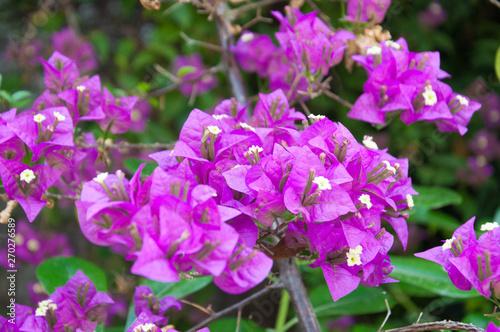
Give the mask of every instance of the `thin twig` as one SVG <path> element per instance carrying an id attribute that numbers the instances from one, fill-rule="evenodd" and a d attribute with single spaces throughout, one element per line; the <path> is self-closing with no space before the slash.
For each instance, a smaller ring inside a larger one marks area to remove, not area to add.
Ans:
<path id="1" fill-rule="evenodd" d="M 241 321 L 242 309 L 241 306 L 238 310 L 237 320 L 237 324 L 236 327 L 235 332 L 239 332 Z"/>
<path id="2" fill-rule="evenodd" d="M 185 332 L 193 332 L 201 328 L 205 327 L 213 321 L 235 310 L 243 307 L 258 298 L 270 292 L 271 290 L 284 287 L 283 283 L 279 282 L 268 286 L 253 294 L 241 301 L 227 308 L 215 313 L 206 319 L 187 331 Z"/>
<path id="3" fill-rule="evenodd" d="M 269 23 L 269 24 L 273 23 L 273 19 L 271 18 L 263 17 L 261 13 L 262 11 L 260 6 L 257 10 L 257 15 L 252 19 L 248 22 L 246 23 L 242 26 L 242 30 L 246 30 L 250 28 L 252 26 L 260 22 Z"/>
<path id="4" fill-rule="evenodd" d="M 213 44 L 197 40 L 191 38 L 181 31 L 180 34 L 181 38 L 183 38 L 186 42 L 189 46 L 189 44 L 196 45 L 219 52 L 223 52 L 223 48 L 218 45 Z"/>
<path id="5" fill-rule="evenodd" d="M 328 89 L 324 89 L 322 92 L 327 96 L 332 99 L 349 108 L 351 108 L 354 106 L 351 103 L 343 99 L 329 90 Z"/>
<path id="6" fill-rule="evenodd" d="M 499 8 L 500 8 L 500 1 L 496 0 L 490 0 L 491 3 Z"/>
<path id="7" fill-rule="evenodd" d="M 187 304 L 198 309 L 203 312 L 209 315 L 213 314 L 214 313 L 213 310 L 206 308 L 200 305 L 187 300 L 182 299 L 178 300 L 183 303 Z"/>
<path id="8" fill-rule="evenodd" d="M 303 110 L 307 117 L 308 116 L 311 114 L 311 113 L 307 106 L 306 105 L 302 100 L 298 100 L 299 103 Z"/>
<path id="9" fill-rule="evenodd" d="M 176 84 L 180 83 L 181 81 L 178 77 L 171 73 L 169 71 L 158 64 L 154 64 L 153 67 L 156 71 L 169 79 Z"/>
<path id="10" fill-rule="evenodd" d="M 199 73 L 199 74 L 188 79 L 184 79 L 178 82 L 148 93 L 147 94 L 148 97 L 156 97 L 161 96 L 169 92 L 173 91 L 177 89 L 183 84 L 191 83 L 196 82 L 200 80 L 206 75 L 211 75 L 216 73 L 222 70 L 222 68 L 223 68 L 221 64 L 218 65 L 210 68 L 209 69 Z"/>
<path id="11" fill-rule="evenodd" d="M 173 149 L 176 143 L 136 143 L 122 142 L 124 143 L 110 144 L 105 144 L 104 148 L 119 149 L 128 149 L 126 148 L 135 149 Z M 82 143 L 82 144 L 77 145 L 81 148 L 100 148 L 102 145 L 90 145 Z"/>
<path id="12" fill-rule="evenodd" d="M 391 310 L 387 299 L 386 297 L 385 302 L 387 310 L 387 313 L 385 318 L 378 330 L 378 332 L 380 332 L 386 323 L 389 318 L 391 314 Z"/>
<path id="13" fill-rule="evenodd" d="M 460 322 L 452 321 L 442 321 L 438 322 L 433 322 L 417 324 L 413 324 L 409 326 L 392 329 L 388 330 L 384 330 L 384 332 L 410 332 L 425 331 L 444 330 L 461 331 L 480 332 L 484 332 L 484 329 L 478 327 L 473 325 Z"/>
<path id="14" fill-rule="evenodd" d="M 245 5 L 232 10 L 229 13 L 228 18 L 233 19 L 237 18 L 246 12 L 251 10 L 265 6 L 272 5 L 276 3 L 281 2 L 288 1 L 286 0 L 262 0 Z"/>
<path id="15" fill-rule="evenodd" d="M 48 193 L 49 192 L 45 193 L 42 195 L 48 198 L 63 199 L 67 200 L 71 200 L 75 201 L 80 200 L 80 196 L 64 195 L 60 194 Z"/>

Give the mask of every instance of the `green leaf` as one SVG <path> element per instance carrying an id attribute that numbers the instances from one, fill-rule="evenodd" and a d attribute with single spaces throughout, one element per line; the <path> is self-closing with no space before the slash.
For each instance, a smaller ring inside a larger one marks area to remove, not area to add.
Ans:
<path id="1" fill-rule="evenodd" d="M 8 102 L 10 106 L 12 103 L 13 105 L 13 100 L 11 95 L 6 91 L 4 90 L 0 90 L 0 101 L 1 103 L 2 99 Z"/>
<path id="2" fill-rule="evenodd" d="M 157 298 L 161 299 L 166 296 L 172 296 L 178 299 L 193 293 L 205 287 L 212 282 L 212 276 L 207 276 L 205 277 L 197 277 L 190 280 L 184 279 L 178 282 L 168 283 L 164 283 L 146 279 L 139 284 L 148 286 Z M 125 331 L 129 328 L 136 319 L 135 310 L 132 302 L 129 308 L 127 319 L 125 327 Z"/>
<path id="3" fill-rule="evenodd" d="M 2 85 L 2 76 L 0 73 L 0 89 Z"/>
<path id="4" fill-rule="evenodd" d="M 13 94 L 12 95 L 13 100 L 16 102 L 20 101 L 24 99 L 29 98 L 29 96 L 32 94 L 28 91 L 18 91 Z"/>
<path id="5" fill-rule="evenodd" d="M 498 80 L 500 80 L 500 47 L 496 50 L 495 61 L 494 65 L 496 74 Z"/>
<path id="6" fill-rule="evenodd" d="M 124 161 L 124 165 L 127 170 L 132 174 L 134 174 L 142 163 L 147 163 L 142 171 L 142 175 L 151 175 L 157 166 L 156 163 L 151 162 L 147 162 L 134 158 L 126 158 Z"/>
<path id="7" fill-rule="evenodd" d="M 223 318 L 217 320 L 209 325 L 208 327 L 210 331 L 235 331 L 237 324 L 237 318 Z M 239 328 L 239 332 L 264 332 L 264 329 L 256 325 L 253 321 L 245 319 L 241 319 Z"/>
<path id="8" fill-rule="evenodd" d="M 409 221 L 413 223 L 425 225 L 430 225 L 449 232 L 453 233 L 461 224 L 458 220 L 447 214 L 443 213 L 439 211 L 430 211 L 424 208 L 420 208 L 416 205 L 409 213 Z"/>
<path id="9" fill-rule="evenodd" d="M 481 295 L 476 290 L 466 291 L 460 290 L 454 286 L 449 277 L 442 267 L 435 263 L 416 257 L 391 257 L 391 262 L 394 267 L 390 277 L 426 290 L 438 295 L 453 298 L 469 298 Z"/>
<path id="10" fill-rule="evenodd" d="M 444 206 L 451 205 L 456 205 L 461 204 L 462 200 L 461 196 L 453 190 L 443 187 L 434 187 L 414 186 L 414 189 L 420 194 L 417 196 L 413 196 L 414 202 L 416 206 L 430 210 L 440 208 Z"/>
<path id="11" fill-rule="evenodd" d="M 380 288 L 360 286 L 355 290 L 349 294 L 335 302 L 334 303 L 327 285 L 325 284 L 313 289 L 310 293 L 310 299 L 317 317 L 325 316 L 340 315 L 354 315 L 375 313 L 382 312 L 386 312 L 387 308 L 385 302 L 387 298 L 391 307 L 393 304 L 392 298 Z"/>
<path id="12" fill-rule="evenodd" d="M 45 260 L 37 267 L 36 272 L 37 278 L 49 294 L 53 293 L 56 287 L 64 286 L 69 279 L 74 276 L 77 271 L 80 270 L 94 283 L 98 291 L 107 292 L 107 282 L 105 273 L 98 267 L 92 263 L 83 259 L 75 257 L 58 256 Z"/>
<path id="13" fill-rule="evenodd" d="M 179 69 L 177 73 L 177 77 L 180 78 L 181 78 L 188 74 L 192 73 L 196 71 L 196 68 L 192 66 L 187 65 L 180 68 Z"/>

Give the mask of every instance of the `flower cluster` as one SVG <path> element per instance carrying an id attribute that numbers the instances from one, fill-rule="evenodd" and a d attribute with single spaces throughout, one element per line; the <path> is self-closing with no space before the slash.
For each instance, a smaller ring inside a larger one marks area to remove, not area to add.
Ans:
<path id="1" fill-rule="evenodd" d="M 96 148 L 81 148 L 77 145 L 96 145 L 93 134 L 83 134 L 75 139 L 73 134 L 82 121 L 96 122 L 103 131 L 114 133 L 125 133 L 134 123 L 132 117 L 138 97 L 126 97 L 116 98 L 102 85 L 98 76 L 89 77 L 81 77 L 75 62 L 57 51 L 46 61 L 41 59 L 44 70 L 44 81 L 46 89 L 35 101 L 30 109 L 20 113 L 15 109 L 2 113 L 0 120 L 0 176 L 9 199 L 18 201 L 26 213 L 28 219 L 31 223 L 46 204 L 43 194 L 53 185 L 57 185 L 62 193 L 72 193 L 79 190 L 82 182 L 90 179 L 96 174 L 99 154 Z"/>
<path id="2" fill-rule="evenodd" d="M 90 332 L 95 331 L 97 325 L 105 321 L 107 313 L 107 305 L 112 304 L 113 300 L 104 292 L 98 292 L 91 280 L 87 278 L 83 272 L 79 270 L 72 278 L 70 278 L 64 287 L 57 287 L 55 292 L 50 295 L 47 299 L 39 302 L 35 310 L 29 307 L 16 304 L 16 312 L 15 323 L 0 316 L 0 323 L 2 326 L 2 331 L 24 331 L 28 332 L 73 331 Z"/>
<path id="3" fill-rule="evenodd" d="M 381 225 L 382 220 L 388 220 L 405 246 L 408 238 L 405 210 L 413 208 L 412 195 L 416 194 L 407 175 L 408 169 L 407 160 L 397 159 L 379 149 L 371 137 L 366 136 L 361 145 L 344 126 L 330 121 L 322 116 L 310 116 L 311 125 L 289 105 L 283 91 L 278 90 L 268 95 L 261 94 L 251 118 L 247 120 L 244 107 L 229 99 L 218 106 L 212 116 L 198 110 L 192 111 L 181 131 L 179 139 L 172 151 L 165 151 L 150 155 L 166 173 L 190 174 L 198 183 L 211 186 L 216 194 L 214 200 L 220 205 L 237 209 L 269 229 L 260 235 L 258 245 L 266 247 L 270 257 L 275 259 L 284 257 L 277 251 L 290 253 L 288 257 L 307 250 L 314 261 L 312 266 L 322 268 L 335 301 L 355 289 L 359 283 L 372 286 L 392 280 L 385 276 L 392 270 L 387 252 L 392 246 L 393 238 Z M 248 247 L 253 247 L 257 237 L 255 224 L 232 221 L 231 226 L 237 227 Z M 283 240 L 275 246 L 262 240 L 267 232 L 277 232 Z M 302 120 L 306 128 L 300 131 L 294 125 L 295 120 Z"/>
<path id="4" fill-rule="evenodd" d="M 481 294 L 487 298 L 494 297 L 500 300 L 500 227 L 498 222 L 488 222 L 482 225 L 480 229 L 483 233 L 477 240 L 474 225 L 475 218 L 472 218 L 454 232 L 452 238 L 445 241 L 442 246 L 435 247 L 424 252 L 416 254 L 417 257 L 423 258 L 437 263 L 443 266 L 455 286 L 462 290 L 469 290 L 473 287 Z"/>
<path id="5" fill-rule="evenodd" d="M 280 46 L 275 46 L 269 36 L 255 33 L 248 31 L 244 31 L 233 49 L 235 55 L 243 69 L 250 72 L 257 72 L 261 77 L 269 79 L 269 86 L 270 90 L 282 89 L 295 95 L 296 90 L 307 91 L 309 86 L 322 75 L 326 75 L 331 67 L 335 66 L 342 60 L 347 40 L 355 38 L 353 34 L 344 30 L 334 31 L 316 16 L 316 12 L 304 14 L 296 8 L 286 7 L 287 18 L 279 12 L 272 13 L 280 21 L 280 31 L 275 34 Z"/>
<path id="6" fill-rule="evenodd" d="M 253 243 L 245 243 L 242 225 L 253 224 L 250 218 L 242 215 L 238 210 L 217 205 L 216 199 L 216 190 L 206 185 L 198 184 L 197 177 L 189 168 L 187 159 L 177 169 L 167 172 L 158 167 L 149 178 L 141 178 L 142 165 L 130 181 L 126 179 L 123 172 L 118 171 L 114 174 L 101 173 L 91 181 L 84 184 L 81 195 L 81 201 L 76 202 L 81 229 L 85 236 L 92 242 L 99 245 L 119 245 L 127 254 L 127 258 L 135 261 L 130 272 L 158 281 L 167 282 L 179 281 L 179 273 L 194 271 L 203 275 L 213 275 L 215 283 L 222 289 L 230 293 L 241 293 L 261 282 L 268 275 L 273 262 L 262 253 L 253 249 Z"/>
<path id="7" fill-rule="evenodd" d="M 53 46 L 54 50 L 64 54 L 74 60 L 78 68 L 83 72 L 89 72 L 95 70 L 98 66 L 98 61 L 96 51 L 93 45 L 79 36 L 70 28 L 66 27 L 51 36 Z"/>
<path id="8" fill-rule="evenodd" d="M 156 324 L 152 323 L 152 322 L 148 315 L 144 313 L 141 313 L 129 328 L 125 332 L 160 332 L 164 331 L 169 332 L 180 332 L 172 328 L 164 329 L 159 328 Z M 203 328 L 195 332 L 210 332 L 209 328 Z"/>
<path id="9" fill-rule="evenodd" d="M 450 76 L 440 69 L 440 60 L 438 52 L 428 52 L 416 53 L 408 51 L 408 47 L 405 40 L 401 38 L 396 41 L 383 41 L 378 45 L 372 46 L 366 49 L 363 54 L 351 56 L 352 58 L 364 67 L 368 75 L 368 79 L 364 86 L 364 92 L 357 100 L 348 114 L 349 117 L 375 124 L 385 125 L 387 120 L 400 116 L 402 121 L 408 125 L 416 121 L 435 122 L 440 131 L 457 131 L 463 136 L 467 130 L 467 125 L 474 112 L 480 108 L 480 104 L 462 95 L 454 93 L 451 88 L 439 80 Z"/>

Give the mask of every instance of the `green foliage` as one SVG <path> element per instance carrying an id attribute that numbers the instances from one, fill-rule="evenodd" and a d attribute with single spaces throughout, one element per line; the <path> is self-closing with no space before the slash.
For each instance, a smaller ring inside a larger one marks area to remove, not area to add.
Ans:
<path id="1" fill-rule="evenodd" d="M 412 257 L 395 257 L 391 257 L 391 263 L 395 266 L 390 276 L 391 277 L 400 281 L 433 293 L 433 294 L 446 297 L 463 299 L 480 296 L 476 290 L 464 291 L 457 289 L 452 283 L 448 275 L 440 265 L 420 258 Z"/>
<path id="2" fill-rule="evenodd" d="M 496 50 L 495 61 L 494 65 L 497 78 L 500 82 L 500 47 Z"/>
<path id="3" fill-rule="evenodd" d="M 235 331 L 237 324 L 237 318 L 223 318 L 215 321 L 208 326 L 211 331 Z M 239 332 L 264 332 L 265 330 L 258 326 L 253 322 L 249 320 L 245 319 L 241 319 L 239 328 Z"/>
<path id="4" fill-rule="evenodd" d="M 80 270 L 93 282 L 98 291 L 107 292 L 107 282 L 105 273 L 93 263 L 77 257 L 73 257 L 57 256 L 44 261 L 36 268 L 36 275 L 39 281 L 44 287 L 46 291 L 50 294 L 54 292 L 56 287 L 64 286 L 69 279 L 74 276 L 77 271 Z"/>

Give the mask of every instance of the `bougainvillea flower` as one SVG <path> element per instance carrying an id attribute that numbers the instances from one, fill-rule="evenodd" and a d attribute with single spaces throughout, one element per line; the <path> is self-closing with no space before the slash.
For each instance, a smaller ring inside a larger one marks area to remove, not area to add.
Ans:
<path id="1" fill-rule="evenodd" d="M 76 63 L 72 60 L 59 52 L 55 51 L 47 61 L 41 58 L 40 57 L 44 71 L 44 82 L 45 86 L 50 92 L 55 93 L 72 88 L 78 79 L 79 77 L 79 72 Z"/>
<path id="2" fill-rule="evenodd" d="M 61 174 L 59 171 L 47 166 L 38 164 L 31 168 L 24 164 L 16 161 L 0 158 L 0 176 L 6 192 L 10 199 L 17 200 L 25 212 L 29 221 L 32 222 L 47 202 L 41 199 L 46 190 L 54 183 Z"/>
<path id="3" fill-rule="evenodd" d="M 202 58 L 200 54 L 193 54 L 186 56 L 178 56 L 173 62 L 171 67 L 173 71 L 181 81 L 191 80 L 199 76 L 199 79 L 193 82 L 180 84 L 179 90 L 186 96 L 189 97 L 193 94 L 202 94 L 216 86 L 218 82 L 216 77 L 211 73 L 202 74 L 208 70 L 204 67 Z"/>
<path id="4" fill-rule="evenodd" d="M 135 288 L 134 299 L 135 313 L 138 318 L 143 312 L 147 315 L 151 322 L 158 324 L 160 326 L 164 326 L 168 324 L 168 318 L 164 314 L 169 308 L 174 307 L 181 311 L 181 303 L 176 300 L 173 296 L 166 296 L 160 300 L 156 297 L 148 286 L 139 286 Z"/>
<path id="5" fill-rule="evenodd" d="M 72 29 L 65 27 L 61 31 L 51 35 L 52 44 L 55 50 L 65 55 L 74 60 L 79 70 L 86 72 L 95 70 L 98 65 L 97 55 L 93 45 L 82 38 L 76 35 Z"/>

